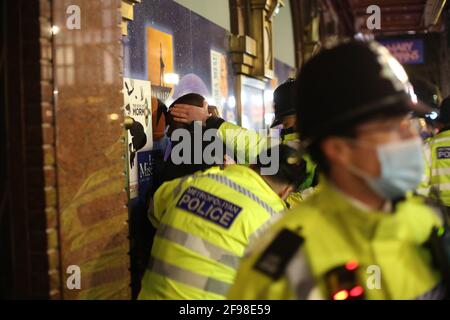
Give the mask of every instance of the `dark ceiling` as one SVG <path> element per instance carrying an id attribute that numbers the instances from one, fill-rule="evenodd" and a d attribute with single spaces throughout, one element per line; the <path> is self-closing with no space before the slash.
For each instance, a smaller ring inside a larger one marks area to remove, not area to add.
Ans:
<path id="1" fill-rule="evenodd" d="M 341 18 L 346 24 L 347 30 L 355 32 L 385 34 L 411 34 L 419 32 L 438 31 L 440 26 L 439 18 L 443 8 L 447 0 L 339 0 L 337 1 L 332 1 L 335 8 Z M 376 5 L 380 7 L 381 11 L 381 30 L 369 30 L 367 27 L 367 20 L 370 15 L 367 11 L 367 8 L 372 5 Z"/>

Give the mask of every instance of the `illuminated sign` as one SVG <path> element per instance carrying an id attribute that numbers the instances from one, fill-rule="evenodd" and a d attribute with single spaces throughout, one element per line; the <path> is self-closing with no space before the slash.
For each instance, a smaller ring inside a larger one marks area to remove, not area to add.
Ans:
<path id="1" fill-rule="evenodd" d="M 393 39 L 391 40 L 384 40 L 378 41 L 382 44 L 388 48 L 389 50 L 401 64 L 420 64 L 424 63 L 424 43 L 422 39 Z"/>

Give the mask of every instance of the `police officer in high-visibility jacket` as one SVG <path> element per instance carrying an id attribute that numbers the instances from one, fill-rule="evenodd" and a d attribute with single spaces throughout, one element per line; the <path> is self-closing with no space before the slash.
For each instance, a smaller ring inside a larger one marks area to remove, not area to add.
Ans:
<path id="1" fill-rule="evenodd" d="M 424 203 L 424 199 L 411 196 L 409 192 L 415 188 L 420 181 L 423 169 L 421 142 L 417 131 L 407 116 L 411 110 L 425 111 L 425 107 L 412 101 L 407 76 L 403 68 L 387 49 L 374 42 L 363 43 L 352 41 L 323 51 L 306 63 L 299 74 L 297 91 L 298 97 L 299 130 L 306 147 L 324 175 L 319 190 L 297 207 L 289 211 L 249 247 L 248 252 L 241 262 L 235 282 L 228 295 L 229 299 L 387 299 L 442 298 L 445 293 L 441 275 L 433 261 L 436 250 L 432 244 L 442 223 L 440 216 Z"/>
<path id="2" fill-rule="evenodd" d="M 300 138 L 296 129 L 297 118 L 295 104 L 292 93 L 295 88 L 295 79 L 288 79 L 288 80 L 276 88 L 273 95 L 275 116 L 275 118 L 271 126 L 271 128 L 282 125 L 280 136 L 282 142 L 294 148 L 298 148 L 298 144 L 300 143 Z M 304 191 L 317 185 L 317 178 L 316 165 L 306 153 L 303 157 L 306 163 L 306 179 L 300 186 L 299 190 Z M 220 135 L 223 137 L 228 125 L 224 125 L 219 128 Z"/>
<path id="3" fill-rule="evenodd" d="M 442 102 L 440 109 L 440 114 L 438 120 L 442 127 L 442 128 L 438 134 L 428 139 L 425 145 L 425 157 L 427 174 L 429 185 L 421 188 L 421 193 L 427 193 L 430 197 L 440 201 L 445 206 L 450 207 L 450 96 Z M 427 192 L 424 192 L 424 187 Z"/>
<path id="4" fill-rule="evenodd" d="M 246 129 L 232 123 L 226 121 L 216 116 L 212 116 L 208 113 L 206 108 L 197 108 L 194 106 L 180 103 L 171 108 L 170 113 L 176 121 L 183 123 L 189 123 L 193 121 L 202 121 L 207 128 L 214 128 L 218 130 L 218 135 L 228 148 L 235 155 L 245 157 L 246 163 L 251 163 L 253 158 L 257 156 L 260 151 L 265 149 L 272 143 L 272 138 L 266 135 L 262 135 L 255 131 Z M 275 89 L 273 97 L 274 103 L 275 118 L 271 126 L 271 128 L 282 125 L 279 137 L 282 143 L 297 149 L 300 142 L 298 134 L 295 129 L 296 122 L 295 107 L 291 93 L 295 85 L 295 79 L 289 79 Z M 317 183 L 316 165 L 306 153 L 303 157 L 306 162 L 306 178 L 299 188 L 298 192 L 293 193 L 288 199 L 288 203 L 292 205 L 298 203 Z"/>
<path id="5" fill-rule="evenodd" d="M 231 165 L 222 170 L 217 166 L 202 172 L 164 183 L 155 193 L 150 220 L 157 230 L 152 249 L 148 268 L 143 278 L 139 299 L 223 299 L 233 281 L 238 263 L 251 238 L 255 236 L 268 221 L 286 209 L 284 200 L 304 179 L 305 164 L 294 149 L 283 145 L 270 148 L 268 155 L 260 156 L 262 160 L 251 166 Z"/>

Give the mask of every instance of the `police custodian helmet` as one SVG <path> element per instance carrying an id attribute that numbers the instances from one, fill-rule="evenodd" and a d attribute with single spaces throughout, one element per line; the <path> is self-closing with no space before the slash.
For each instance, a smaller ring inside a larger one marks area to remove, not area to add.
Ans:
<path id="1" fill-rule="evenodd" d="M 275 89 L 273 96 L 274 101 L 274 107 L 275 117 L 274 121 L 271 126 L 272 127 L 279 125 L 283 122 L 283 118 L 289 115 L 293 115 L 296 113 L 295 102 L 293 98 L 293 93 L 295 89 L 295 79 L 290 78 Z"/>

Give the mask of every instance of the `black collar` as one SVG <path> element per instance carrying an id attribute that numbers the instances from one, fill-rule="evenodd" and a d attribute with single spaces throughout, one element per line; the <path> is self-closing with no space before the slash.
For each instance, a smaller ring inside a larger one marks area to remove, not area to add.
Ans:
<path id="1" fill-rule="evenodd" d="M 295 129 L 295 127 L 292 127 L 288 128 L 283 128 L 280 133 L 280 134 L 282 137 L 286 135 L 291 134 L 296 132 Z"/>

